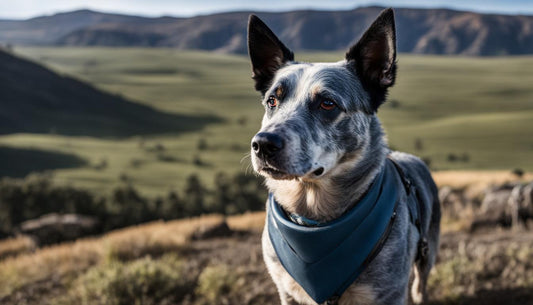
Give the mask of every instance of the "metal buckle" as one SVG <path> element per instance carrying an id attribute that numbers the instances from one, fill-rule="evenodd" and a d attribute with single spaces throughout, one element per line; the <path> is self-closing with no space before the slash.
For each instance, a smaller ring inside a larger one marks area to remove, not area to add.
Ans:
<path id="1" fill-rule="evenodd" d="M 422 258 L 426 258 L 428 254 L 429 251 L 427 239 L 424 237 L 422 238 L 421 238 L 418 244 L 418 249 L 419 259 Z"/>

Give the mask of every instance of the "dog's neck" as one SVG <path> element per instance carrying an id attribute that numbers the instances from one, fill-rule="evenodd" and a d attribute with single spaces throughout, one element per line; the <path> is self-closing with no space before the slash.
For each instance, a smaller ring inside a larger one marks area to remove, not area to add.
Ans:
<path id="1" fill-rule="evenodd" d="M 266 184 L 278 202 L 286 212 L 299 215 L 320 222 L 326 222 L 338 218 L 357 203 L 367 191 L 377 175 L 382 169 L 389 150 L 386 144 L 380 122 L 374 115 L 370 124 L 370 133 L 369 142 L 362 151 L 357 152 L 357 156 L 341 163 L 331 174 L 327 174 L 322 178 L 310 181 L 297 179 L 291 180 L 281 180 L 267 179 Z"/>

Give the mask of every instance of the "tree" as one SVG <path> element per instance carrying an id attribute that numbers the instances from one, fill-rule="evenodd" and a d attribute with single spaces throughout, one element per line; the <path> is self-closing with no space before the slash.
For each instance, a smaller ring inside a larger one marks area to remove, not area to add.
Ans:
<path id="1" fill-rule="evenodd" d="M 205 209 L 204 208 L 204 196 L 206 191 L 196 174 L 191 174 L 188 178 L 186 183 L 185 192 L 184 212 L 184 216 L 195 216 L 199 215 L 203 213 Z"/>
<path id="2" fill-rule="evenodd" d="M 209 212 L 218 213 L 225 213 L 226 206 L 230 205 L 234 197 L 232 193 L 231 184 L 231 179 L 226 173 L 220 172 L 215 176 L 215 188 L 212 200 L 208 207 Z"/>

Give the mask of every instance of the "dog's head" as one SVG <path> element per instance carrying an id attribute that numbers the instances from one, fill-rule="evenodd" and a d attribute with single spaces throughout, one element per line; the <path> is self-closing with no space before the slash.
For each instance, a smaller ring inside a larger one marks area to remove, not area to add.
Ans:
<path id="1" fill-rule="evenodd" d="M 276 179 L 289 179 L 316 180 L 352 166 L 368 148 L 370 135 L 370 123 L 378 108 L 384 101 L 388 88 L 394 84 L 396 69 L 396 50 L 394 16 L 392 9 L 388 9 L 382 12 L 357 43 L 349 49 L 344 60 L 334 63 L 307 63 L 295 62 L 293 54 L 257 16 L 250 16 L 248 28 L 248 47 L 256 89 L 262 93 L 265 112 L 260 131 L 253 137 L 251 145 L 252 162 L 255 170 L 266 177 Z"/>

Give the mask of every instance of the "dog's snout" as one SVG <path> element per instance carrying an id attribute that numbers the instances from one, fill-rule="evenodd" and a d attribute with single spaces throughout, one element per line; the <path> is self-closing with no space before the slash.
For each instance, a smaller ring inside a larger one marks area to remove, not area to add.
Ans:
<path id="1" fill-rule="evenodd" d="M 261 132 L 261 133 L 256 134 L 252 140 L 252 148 L 256 155 L 262 156 L 267 158 L 275 155 L 279 151 L 283 148 L 284 144 L 283 139 L 279 135 L 272 133 Z"/>

